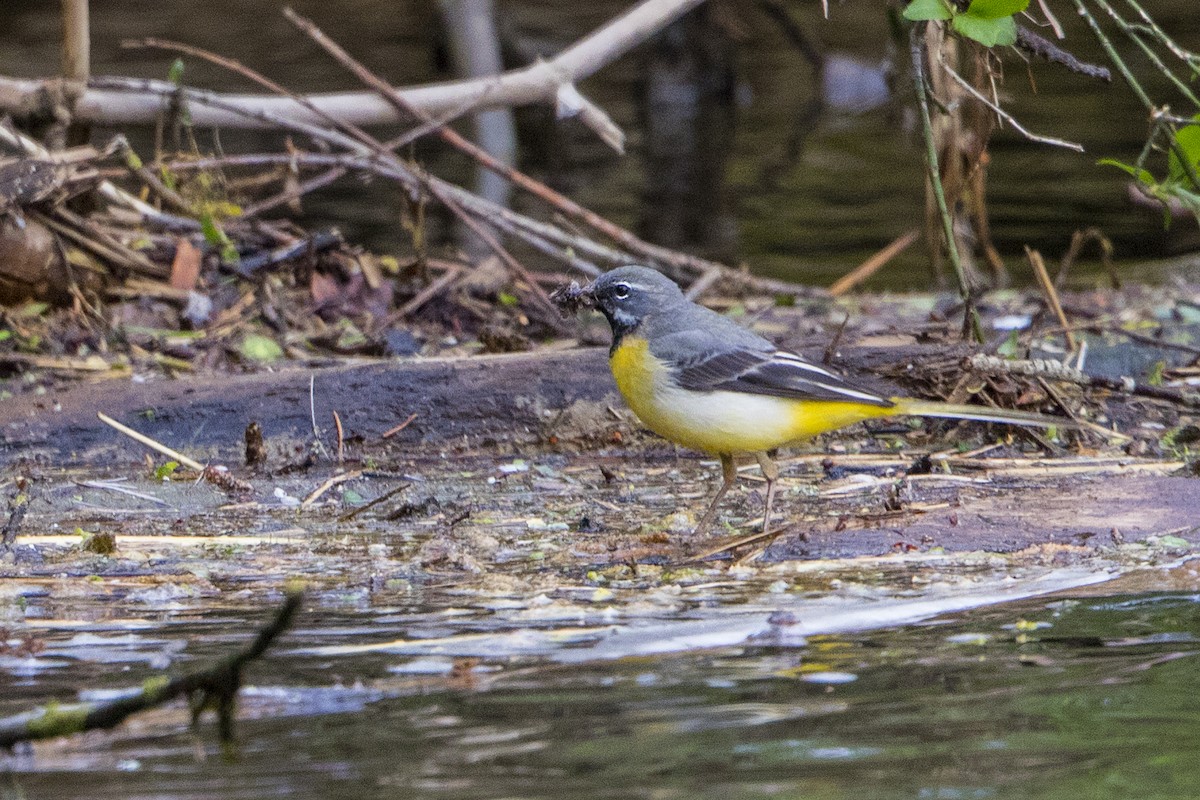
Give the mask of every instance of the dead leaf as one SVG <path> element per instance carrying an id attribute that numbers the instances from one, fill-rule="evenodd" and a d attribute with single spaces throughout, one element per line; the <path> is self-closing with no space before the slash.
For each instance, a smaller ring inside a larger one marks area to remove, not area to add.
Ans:
<path id="1" fill-rule="evenodd" d="M 196 288 L 199 277 L 201 264 L 201 252 L 185 238 L 180 238 L 172 265 L 170 279 L 170 285 L 175 288 L 187 291 Z"/>

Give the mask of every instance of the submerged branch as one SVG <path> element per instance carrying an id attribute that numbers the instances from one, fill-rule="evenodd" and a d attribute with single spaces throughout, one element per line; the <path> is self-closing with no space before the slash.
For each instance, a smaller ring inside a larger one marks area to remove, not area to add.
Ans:
<path id="1" fill-rule="evenodd" d="M 147 680 L 139 691 L 109 702 L 66 705 L 52 704 L 41 709 L 0 720 L 0 747 L 9 748 L 21 742 L 60 737 L 90 730 L 113 728 L 135 713 L 157 707 L 182 696 L 192 699 L 193 723 L 205 708 L 216 708 L 221 741 L 225 744 L 232 743 L 234 700 L 242 682 L 242 670 L 252 661 L 260 657 L 266 650 L 290 625 L 300 606 L 303 594 L 296 592 L 289 595 L 270 623 L 263 627 L 249 646 L 207 668 L 170 679 L 163 677 Z"/>

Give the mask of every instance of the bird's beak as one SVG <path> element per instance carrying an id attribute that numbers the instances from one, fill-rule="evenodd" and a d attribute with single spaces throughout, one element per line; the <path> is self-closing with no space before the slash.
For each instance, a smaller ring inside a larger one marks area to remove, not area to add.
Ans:
<path id="1" fill-rule="evenodd" d="M 582 308 L 595 308 L 594 282 L 582 287 L 576 282 L 572 281 L 569 285 L 558 288 L 549 297 L 564 315 L 574 314 Z"/>

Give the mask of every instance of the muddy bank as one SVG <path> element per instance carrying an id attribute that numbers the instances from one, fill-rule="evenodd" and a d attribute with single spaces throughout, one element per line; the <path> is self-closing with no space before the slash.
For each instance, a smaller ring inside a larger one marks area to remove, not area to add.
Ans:
<path id="1" fill-rule="evenodd" d="M 238 465 L 243 459 L 243 433 L 249 422 L 258 422 L 275 460 L 290 461 L 313 440 L 313 421 L 327 433 L 333 429 L 332 411 L 339 415 L 346 440 L 357 453 L 441 449 L 510 451 L 513 446 L 541 443 L 558 431 L 574 438 L 586 436 L 592 424 L 602 429 L 616 420 L 604 407 L 620 402 L 607 370 L 605 350 L 594 348 L 556 353 L 500 355 L 457 359 L 406 360 L 355 366 L 145 383 L 112 380 L 40 396 L 23 396 L 5 400 L 0 465 L 34 461 L 61 467 L 80 464 L 113 465 L 141 462 L 143 450 L 97 420 L 96 411 L 102 411 L 145 434 L 199 459 Z M 381 435 L 415 414 L 410 425 L 384 442 Z"/>

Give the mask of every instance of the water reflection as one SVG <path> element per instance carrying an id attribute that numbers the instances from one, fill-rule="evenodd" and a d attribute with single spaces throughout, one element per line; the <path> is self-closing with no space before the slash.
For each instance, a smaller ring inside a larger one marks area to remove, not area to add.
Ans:
<path id="1" fill-rule="evenodd" d="M 1199 596 L 1183 593 L 1028 602 L 976 612 L 921 626 L 842 637 L 816 637 L 800 648 L 750 647 L 568 666 L 497 654 L 456 671 L 422 656 L 368 655 L 346 659 L 277 655 L 253 673 L 259 682 L 244 695 L 240 758 L 230 764 L 215 756 L 211 734 L 192 739 L 180 709 L 156 712 L 118 731 L 37 747 L 33 754 L 7 758 L 12 777 L 30 800 L 85 793 L 91 798 L 292 797 L 701 797 L 1044 798 L 1193 797 L 1200 784 L 1195 748 L 1200 744 Z M 329 637 L 317 626 L 304 634 L 315 643 L 340 641 L 342 625 L 371 625 L 370 614 L 346 616 Z M 40 694 L 58 694 L 53 685 L 91 679 L 77 671 L 69 677 L 44 676 Z M 212 628 L 176 631 L 204 651 Z M 832 674 L 854 677 L 853 681 L 806 680 Z M 120 679 L 128 686 L 140 673 L 136 669 Z"/>
<path id="2" fill-rule="evenodd" d="M 893 103 L 887 65 L 893 44 L 888 22 L 878 3 L 849 0 L 831 5 L 831 19 L 822 19 L 819 4 L 719 3 L 674 27 L 659 43 L 622 59 L 582 86 L 629 134 L 629 156 L 621 159 L 588 136 L 538 125 L 542 111 L 522 114 L 522 163 L 602 213 L 661 241 L 748 263 L 758 271 L 826 284 L 923 220 L 921 153 L 907 120 L 908 88 L 899 84 Z M 989 198 L 995 244 L 1010 257 L 1029 244 L 1053 259 L 1065 251 L 1074 230 L 1097 225 L 1115 242 L 1118 260 L 1159 256 L 1197 245 L 1193 224 L 1178 224 L 1164 233 L 1160 212 L 1131 205 L 1122 176 L 1094 163 L 1101 156 L 1135 160 L 1146 135 L 1145 112 L 1123 85 L 1094 83 L 1057 67 L 1005 55 L 1007 108 L 1032 130 L 1085 143 L 1084 156 L 1035 146 L 1006 129 L 992 141 Z M 311 51 L 283 19 L 258 5 L 218 0 L 197 13 L 147 15 L 137 0 L 109 0 L 96 10 L 94 71 L 163 77 L 171 58 L 118 47 L 121 40 L 137 34 L 177 38 L 236 57 L 304 91 L 346 87 L 347 78 Z M 303 0 L 294 5 L 396 82 L 423 82 L 447 77 L 429 4 Z M 501 27 L 516 61 L 557 50 L 626 8 L 624 3 L 565 4 L 548 0 L 523 0 L 500 5 Z M 408 247 L 393 190 L 348 179 L 306 202 L 307 224 L 338 224 L 351 238 L 387 251 Z M 52 74 L 57 68 L 58 20 L 42 3 L 8 0 L 0 5 L 0 71 L 18 75 Z M 1200 46 L 1190 0 L 1157 0 L 1143 5 L 1186 46 Z M 894 285 L 924 286 L 929 282 L 927 256 L 913 247 L 880 277 Z M 440 173 L 469 184 L 470 165 L 429 142 L 415 152 Z M 1101 55 L 1073 14 L 1060 15 L 1071 47 L 1082 59 L 1099 60 Z M 213 88 L 244 88 L 235 77 L 200 65 L 189 65 L 188 81 Z M 278 137 L 225 134 L 225 149 L 280 148 Z M 451 236 L 447 218 L 433 217 L 431 236 Z"/>

